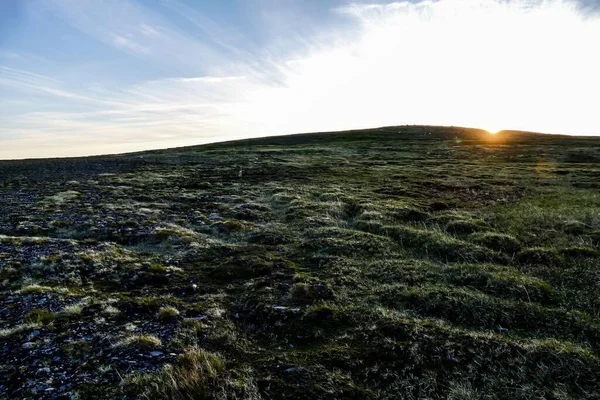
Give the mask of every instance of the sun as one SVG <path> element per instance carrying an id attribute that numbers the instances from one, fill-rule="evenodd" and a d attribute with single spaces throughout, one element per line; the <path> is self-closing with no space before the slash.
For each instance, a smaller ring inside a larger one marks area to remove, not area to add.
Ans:
<path id="1" fill-rule="evenodd" d="M 490 134 L 494 135 L 502 131 L 502 129 L 496 128 L 485 128 L 485 132 L 486 131 Z"/>

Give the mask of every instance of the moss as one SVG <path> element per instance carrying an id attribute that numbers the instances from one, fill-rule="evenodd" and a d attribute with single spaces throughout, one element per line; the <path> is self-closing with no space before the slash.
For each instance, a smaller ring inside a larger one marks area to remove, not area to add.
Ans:
<path id="1" fill-rule="evenodd" d="M 320 283 L 310 283 L 300 282 L 293 284 L 290 290 L 289 297 L 291 302 L 304 304 L 311 303 L 318 300 L 324 300 L 333 298 L 333 292 L 327 285 Z"/>
<path id="2" fill-rule="evenodd" d="M 220 266 L 213 268 L 209 271 L 209 275 L 214 278 L 220 280 L 230 280 L 249 279 L 269 275 L 273 270 L 274 266 L 274 262 L 266 256 L 252 256 L 237 256 L 233 257 Z"/>
<path id="3" fill-rule="evenodd" d="M 157 274 L 163 274 L 167 273 L 168 269 L 166 266 L 159 264 L 158 264 L 152 263 L 148 269 L 149 274 L 150 273 Z"/>
<path id="4" fill-rule="evenodd" d="M 333 321 L 341 317 L 340 309 L 334 305 L 325 303 L 319 303 L 321 304 L 316 304 L 308 308 L 303 318 L 304 321 L 315 324 L 321 324 Z"/>
<path id="5" fill-rule="evenodd" d="M 270 246 L 275 246 L 285 244 L 290 242 L 290 240 L 285 233 L 281 232 L 273 231 L 261 231 L 251 233 L 247 239 L 249 243 Z"/>
<path id="6" fill-rule="evenodd" d="M 238 221 L 230 220 L 222 222 L 216 222 L 211 225 L 211 228 L 214 232 L 222 234 L 229 234 L 234 232 L 241 231 L 245 229 L 245 225 Z"/>

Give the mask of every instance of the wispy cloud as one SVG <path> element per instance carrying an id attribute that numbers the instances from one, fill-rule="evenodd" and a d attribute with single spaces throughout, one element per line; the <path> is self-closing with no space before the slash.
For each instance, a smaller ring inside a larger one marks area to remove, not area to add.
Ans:
<path id="1" fill-rule="evenodd" d="M 192 73 L 207 72 L 204 66 L 224 63 L 227 61 L 214 48 L 214 44 L 207 43 L 184 31 L 166 17 L 139 2 L 132 0 L 106 0 L 102 1 L 72 0 L 50 0 L 45 6 L 58 17 L 68 22 L 71 26 L 101 42 L 134 56 L 142 58 L 153 65 L 165 69 L 171 69 L 178 73 Z"/>
<path id="2" fill-rule="evenodd" d="M 149 52 L 149 48 L 144 46 L 137 43 L 133 40 L 116 34 L 112 34 L 113 44 L 117 47 L 122 49 L 136 53 L 140 53 L 144 54 Z"/>
<path id="3" fill-rule="evenodd" d="M 139 32 L 146 36 L 151 37 L 158 37 L 163 35 L 156 29 L 150 26 L 145 24 L 141 24 L 139 28 Z"/>
<path id="4" fill-rule="evenodd" d="M 47 76 L 34 73 L 27 71 L 4 66 L 0 66 L 0 86 L 6 86 L 19 90 L 24 94 L 29 93 L 29 96 L 39 95 L 41 94 L 73 101 L 90 103 L 94 105 L 104 105 L 121 106 L 124 104 L 116 99 L 108 97 L 106 98 L 100 98 L 86 95 L 67 90 L 62 87 L 63 83 L 57 80 Z"/>
<path id="5" fill-rule="evenodd" d="M 42 62 L 45 63 L 49 61 L 46 58 L 41 56 L 29 53 L 18 52 L 10 51 L 0 51 L 0 59 L 21 61 L 24 62 L 29 62 L 38 63 Z"/>

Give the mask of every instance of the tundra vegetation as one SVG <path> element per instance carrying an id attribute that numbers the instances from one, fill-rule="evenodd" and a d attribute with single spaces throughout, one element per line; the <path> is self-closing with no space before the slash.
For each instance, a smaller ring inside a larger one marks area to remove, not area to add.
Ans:
<path id="1" fill-rule="evenodd" d="M 114 156 L 0 162 L 0 398 L 72 399 L 99 398 L 246 399 L 272 398 L 449 399 L 563 399 L 600 398 L 600 139 L 507 132 L 494 135 L 471 129 L 409 126 L 337 133 L 285 136 Z"/>

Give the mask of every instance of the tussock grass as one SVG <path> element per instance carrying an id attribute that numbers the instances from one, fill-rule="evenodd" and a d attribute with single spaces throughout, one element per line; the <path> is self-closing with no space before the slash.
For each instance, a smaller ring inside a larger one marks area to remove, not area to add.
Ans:
<path id="1" fill-rule="evenodd" d="M 7 338 L 13 335 L 20 334 L 18 333 L 29 331 L 41 327 L 42 325 L 41 321 L 36 323 L 26 323 L 18 325 L 8 328 L 0 329 L 0 338 Z"/>
<path id="2" fill-rule="evenodd" d="M 141 349 L 151 349 L 156 348 L 162 345 L 162 341 L 155 336 L 146 334 L 140 335 L 132 335 L 125 338 L 116 343 L 115 343 L 113 347 L 118 348 L 129 347 L 133 347 Z"/>
<path id="3" fill-rule="evenodd" d="M 178 358 L 175 365 L 166 365 L 156 376 L 140 375 L 129 378 L 127 384 L 146 387 L 141 397 L 150 399 L 159 398 L 179 400 L 206 399 L 226 399 L 233 398 L 256 399 L 261 398 L 255 384 L 249 376 L 249 371 L 232 371 L 227 369 L 224 359 L 218 354 L 198 348 L 187 348 Z"/>
<path id="4" fill-rule="evenodd" d="M 499 252 L 512 255 L 520 251 L 521 245 L 519 241 L 514 237 L 510 235 L 493 232 L 484 232 L 480 233 L 475 233 L 468 238 L 475 243 Z"/>
<path id="5" fill-rule="evenodd" d="M 27 285 L 22 287 L 18 292 L 22 294 L 44 294 L 42 293 L 52 292 L 60 294 L 69 294 L 69 289 L 62 287 L 55 287 L 45 286 L 37 284 Z"/>
<path id="6" fill-rule="evenodd" d="M 172 321 L 177 320 L 180 314 L 179 310 L 173 307 L 169 306 L 165 306 L 160 308 L 157 314 L 158 318 L 164 321 Z"/>

